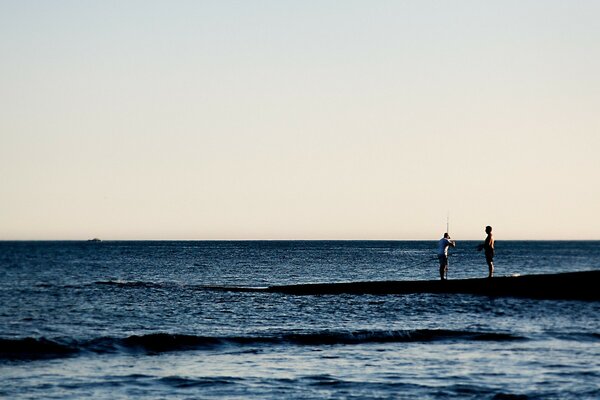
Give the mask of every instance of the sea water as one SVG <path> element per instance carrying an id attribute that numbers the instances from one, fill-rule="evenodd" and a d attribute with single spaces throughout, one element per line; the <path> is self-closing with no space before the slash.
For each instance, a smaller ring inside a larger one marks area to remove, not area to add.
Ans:
<path id="1" fill-rule="evenodd" d="M 600 302 L 434 294 L 388 295 L 313 295 L 299 296 L 262 292 L 233 292 L 214 289 L 223 286 L 260 287 L 282 284 L 384 280 L 418 280 L 439 278 L 435 241 L 371 241 L 109 242 L 0 242 L 0 398 L 87 399 L 163 398 L 302 399 L 310 398 L 529 399 L 600 399 Z M 599 269 L 600 242 L 557 242 L 497 241 L 496 276 L 594 270 Z M 475 250 L 476 242 L 459 242 L 457 249 L 451 249 L 449 279 L 487 277 L 486 257 Z"/>

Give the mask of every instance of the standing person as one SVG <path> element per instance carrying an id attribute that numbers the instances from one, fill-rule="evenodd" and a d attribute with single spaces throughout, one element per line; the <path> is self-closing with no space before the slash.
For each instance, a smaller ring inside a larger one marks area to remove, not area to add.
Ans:
<path id="1" fill-rule="evenodd" d="M 487 235 L 486 239 L 485 239 L 484 243 L 479 245 L 478 248 L 479 251 L 484 250 L 487 264 L 489 270 L 489 274 L 488 278 L 493 278 L 494 268 L 493 259 L 495 254 L 494 247 L 494 239 L 492 233 L 492 226 L 486 226 L 485 231 Z"/>
<path id="2" fill-rule="evenodd" d="M 450 246 L 455 247 L 455 243 L 450 237 L 448 233 L 444 233 L 443 238 L 439 240 L 438 247 L 438 252 L 437 252 L 440 265 L 440 276 L 441 280 L 446 280 L 446 276 L 448 268 L 448 249 Z"/>

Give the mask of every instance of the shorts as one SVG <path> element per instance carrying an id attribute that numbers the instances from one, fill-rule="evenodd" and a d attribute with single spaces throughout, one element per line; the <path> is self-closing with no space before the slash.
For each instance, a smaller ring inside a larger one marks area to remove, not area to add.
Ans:
<path id="1" fill-rule="evenodd" d="M 448 263 L 448 256 L 446 255 L 438 255 L 438 259 L 439 259 L 440 266 L 447 265 Z"/>
<path id="2" fill-rule="evenodd" d="M 495 255 L 493 250 L 489 251 L 486 250 L 485 254 L 486 260 L 486 262 L 490 263 L 493 262 L 494 255 Z"/>

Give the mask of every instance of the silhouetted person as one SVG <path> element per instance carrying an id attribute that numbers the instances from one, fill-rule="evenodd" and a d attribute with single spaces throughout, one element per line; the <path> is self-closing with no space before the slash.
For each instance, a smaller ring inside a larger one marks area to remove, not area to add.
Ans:
<path id="1" fill-rule="evenodd" d="M 438 252 L 437 252 L 440 265 L 440 276 L 441 280 L 445 280 L 448 268 L 448 249 L 450 246 L 455 247 L 455 243 L 450 237 L 448 233 L 444 233 L 443 238 L 439 240 L 438 247 Z"/>
<path id="2" fill-rule="evenodd" d="M 478 245 L 478 251 L 484 250 L 485 255 L 487 264 L 489 269 L 489 278 L 493 277 L 494 270 L 493 259 L 495 254 L 494 249 L 494 239 L 492 233 L 492 226 L 486 226 L 485 231 L 488 234 L 483 244 Z"/>

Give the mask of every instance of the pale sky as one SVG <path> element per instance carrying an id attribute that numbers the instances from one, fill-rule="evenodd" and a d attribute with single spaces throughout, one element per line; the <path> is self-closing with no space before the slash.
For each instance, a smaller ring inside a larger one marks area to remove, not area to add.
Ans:
<path id="1" fill-rule="evenodd" d="M 496 239 L 600 239 L 600 1 L 399 1 L 148 1 L 0 1 L 0 240 L 19 239 L 398 239 L 438 239 L 445 230 L 448 211 L 452 236 L 457 239 L 483 239 L 485 225 L 493 225 Z"/>

